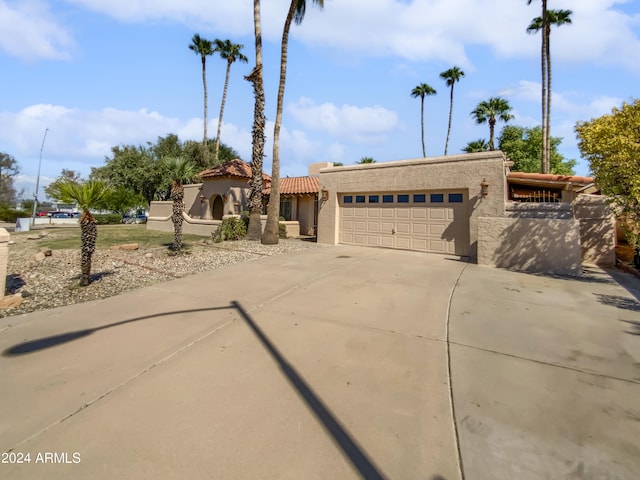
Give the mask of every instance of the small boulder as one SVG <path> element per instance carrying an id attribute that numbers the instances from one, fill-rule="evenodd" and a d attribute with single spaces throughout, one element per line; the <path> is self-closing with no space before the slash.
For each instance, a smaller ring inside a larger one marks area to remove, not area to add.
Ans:
<path id="1" fill-rule="evenodd" d="M 110 247 L 111 250 L 122 250 L 129 251 L 138 250 L 139 248 L 139 244 L 137 243 L 129 243 L 131 244 L 127 244 L 115 245 Z"/>
<path id="2" fill-rule="evenodd" d="M 113 264 L 114 268 L 123 268 L 124 266 L 125 265 L 123 261 L 114 261 Z"/>
<path id="3" fill-rule="evenodd" d="M 52 256 L 52 251 L 50 248 L 44 247 L 40 249 L 40 252 L 44 254 L 47 258 L 48 257 Z"/>
<path id="4" fill-rule="evenodd" d="M 41 252 L 39 252 L 34 255 L 34 259 L 38 262 L 39 262 L 43 261 L 46 257 L 45 253 Z"/>
<path id="5" fill-rule="evenodd" d="M 20 305 L 23 300 L 21 294 L 6 296 L 0 299 L 0 309 L 9 309 L 14 308 Z"/>
<path id="6" fill-rule="evenodd" d="M 14 245 L 16 242 L 13 240 L 9 240 L 8 243 L 8 245 Z"/>
<path id="7" fill-rule="evenodd" d="M 149 259 L 152 258 L 153 258 L 153 254 L 150 252 L 149 252 L 145 254 L 145 258 Z"/>

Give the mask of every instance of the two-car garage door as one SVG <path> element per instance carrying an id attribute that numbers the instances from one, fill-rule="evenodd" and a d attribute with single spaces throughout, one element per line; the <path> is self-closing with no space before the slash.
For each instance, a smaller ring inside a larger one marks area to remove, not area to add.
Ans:
<path id="1" fill-rule="evenodd" d="M 448 190 L 446 191 L 427 191 L 341 194 L 339 198 L 340 206 L 340 242 L 345 244 L 394 248 L 465 256 L 469 254 L 469 226 L 468 195 L 466 191 Z"/>

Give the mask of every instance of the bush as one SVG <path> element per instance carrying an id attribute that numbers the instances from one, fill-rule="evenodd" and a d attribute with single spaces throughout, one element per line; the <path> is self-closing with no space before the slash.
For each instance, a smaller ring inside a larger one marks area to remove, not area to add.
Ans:
<path id="1" fill-rule="evenodd" d="M 116 225 L 122 223 L 122 217 L 118 214 L 95 214 L 94 217 L 98 225 Z"/>
<path id="2" fill-rule="evenodd" d="M 221 220 L 222 222 L 212 235 L 214 242 L 218 243 L 222 241 L 233 240 L 239 240 L 245 237 L 246 233 L 246 227 L 244 222 L 241 218 L 233 217 Z"/>
<path id="3" fill-rule="evenodd" d="M 31 213 L 21 210 L 17 210 L 4 206 L 0 206 L 0 220 L 12 223 L 16 222 L 16 218 L 24 218 L 31 217 Z"/>

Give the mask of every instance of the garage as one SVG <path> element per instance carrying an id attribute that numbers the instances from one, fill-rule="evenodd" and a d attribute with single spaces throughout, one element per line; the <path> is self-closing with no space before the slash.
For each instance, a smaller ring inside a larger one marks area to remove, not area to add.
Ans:
<path id="1" fill-rule="evenodd" d="M 468 192 L 464 190 L 427 190 L 429 191 L 345 193 L 339 195 L 339 243 L 363 246 L 372 246 L 465 256 L 469 255 L 469 211 Z"/>

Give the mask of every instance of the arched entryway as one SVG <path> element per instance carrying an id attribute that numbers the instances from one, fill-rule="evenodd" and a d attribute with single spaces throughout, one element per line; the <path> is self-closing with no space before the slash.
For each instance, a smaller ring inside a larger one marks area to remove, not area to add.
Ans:
<path id="1" fill-rule="evenodd" d="M 212 214 L 214 220 L 222 220 L 223 215 L 224 211 L 224 205 L 222 199 L 219 195 L 215 195 L 212 204 L 211 202 Z"/>

